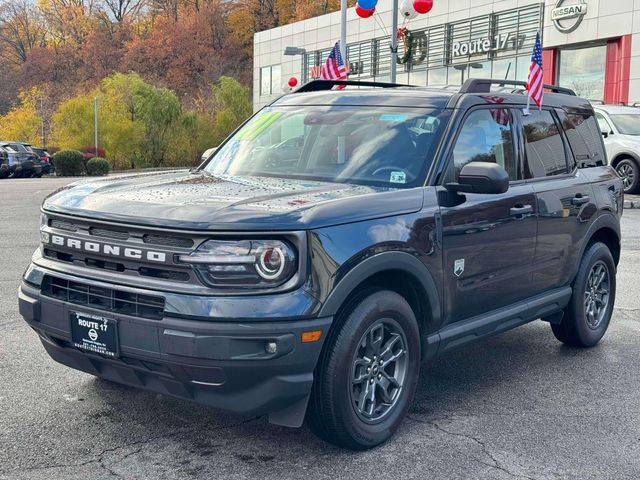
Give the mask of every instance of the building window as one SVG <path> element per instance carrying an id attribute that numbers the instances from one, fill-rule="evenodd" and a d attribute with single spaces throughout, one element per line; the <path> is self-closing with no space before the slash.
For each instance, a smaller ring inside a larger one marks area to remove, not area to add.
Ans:
<path id="1" fill-rule="evenodd" d="M 604 100 L 604 94 L 605 78 L 606 46 L 604 45 L 575 49 L 562 49 L 559 53 L 559 72 L 558 85 L 574 89 L 578 96 L 593 100 Z"/>
<path id="2" fill-rule="evenodd" d="M 274 65 L 272 66 L 262 67 L 260 70 L 260 96 L 266 96 L 278 94 L 281 90 L 281 65 Z"/>

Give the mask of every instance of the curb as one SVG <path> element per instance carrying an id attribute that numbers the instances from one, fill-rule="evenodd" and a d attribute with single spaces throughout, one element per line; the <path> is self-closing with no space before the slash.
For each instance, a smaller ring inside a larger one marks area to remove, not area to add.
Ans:
<path id="1" fill-rule="evenodd" d="M 636 195 L 625 195 L 624 202 L 624 209 L 640 209 L 640 196 Z"/>

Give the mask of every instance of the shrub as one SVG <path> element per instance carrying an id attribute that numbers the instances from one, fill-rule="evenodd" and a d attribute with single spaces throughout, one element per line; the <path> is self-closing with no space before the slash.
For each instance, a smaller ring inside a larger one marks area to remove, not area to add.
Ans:
<path id="1" fill-rule="evenodd" d="M 93 176 L 103 176 L 108 174 L 110 169 L 109 163 L 106 159 L 99 157 L 95 157 L 88 160 L 86 166 L 86 170 L 88 175 Z"/>
<path id="2" fill-rule="evenodd" d="M 52 159 L 55 170 L 58 175 L 65 176 L 78 176 L 84 174 L 84 158 L 82 152 L 75 150 L 61 150 L 53 155 Z"/>
<path id="3" fill-rule="evenodd" d="M 84 146 L 86 147 L 82 147 L 78 150 L 84 155 L 85 161 L 91 160 L 90 159 L 95 157 L 104 158 L 106 157 L 106 153 L 104 149 L 102 148 L 98 148 L 97 152 L 97 156 L 95 147 L 89 146 Z"/>

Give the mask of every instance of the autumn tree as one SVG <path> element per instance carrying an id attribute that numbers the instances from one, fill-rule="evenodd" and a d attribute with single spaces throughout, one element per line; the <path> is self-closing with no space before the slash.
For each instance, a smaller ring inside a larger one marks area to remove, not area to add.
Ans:
<path id="1" fill-rule="evenodd" d="M 37 145 L 41 144 L 42 119 L 38 111 L 38 102 L 41 97 L 41 93 L 36 87 L 30 90 L 21 92 L 19 96 L 20 103 L 3 116 L 0 116 L 0 138 L 7 139 L 17 140 Z"/>
<path id="2" fill-rule="evenodd" d="M 9 61 L 17 65 L 23 64 L 31 50 L 45 45 L 46 31 L 41 14 L 28 0 L 12 0 L 6 3 L 0 3 L 0 55 Z"/>

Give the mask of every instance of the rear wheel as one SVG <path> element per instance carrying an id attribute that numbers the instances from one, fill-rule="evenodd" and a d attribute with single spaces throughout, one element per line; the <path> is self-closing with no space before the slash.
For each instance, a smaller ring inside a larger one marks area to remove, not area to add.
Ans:
<path id="1" fill-rule="evenodd" d="M 585 253 L 581 262 L 579 270 L 574 283 L 573 294 L 562 321 L 558 324 L 552 324 L 552 330 L 557 339 L 568 345 L 578 347 L 590 347 L 596 345 L 607 331 L 614 307 L 616 287 L 616 267 L 609 248 L 605 244 L 597 242 L 590 246 Z"/>
<path id="2" fill-rule="evenodd" d="M 400 424 L 413 399 L 420 366 L 420 333 L 414 313 L 404 298 L 393 291 L 370 291 L 359 293 L 351 300 L 340 317 L 336 319 L 336 329 L 328 339 L 317 369 L 307 420 L 313 431 L 326 441 L 348 449 L 363 450 L 379 445 L 391 437 Z"/>
<path id="3" fill-rule="evenodd" d="M 625 193 L 631 194 L 636 193 L 640 190 L 640 169 L 636 161 L 632 159 L 626 158 L 623 159 L 616 165 L 615 170 L 622 180 Z"/>

